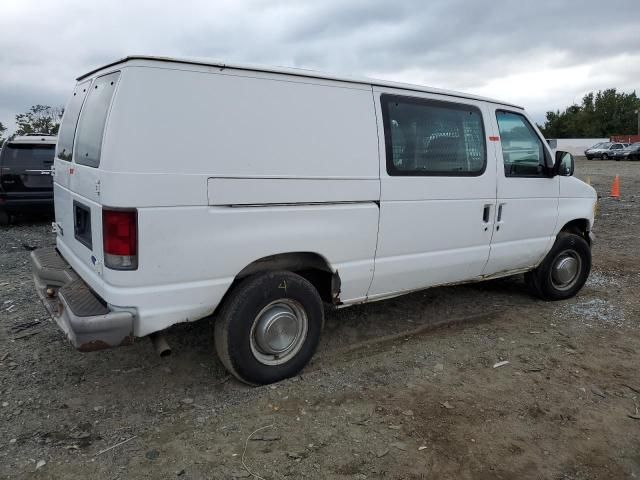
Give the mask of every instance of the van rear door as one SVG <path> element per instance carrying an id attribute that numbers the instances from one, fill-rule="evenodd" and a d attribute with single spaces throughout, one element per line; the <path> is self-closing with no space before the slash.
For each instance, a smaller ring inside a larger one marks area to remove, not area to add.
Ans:
<path id="1" fill-rule="evenodd" d="M 56 221 L 58 225 L 58 247 L 67 258 L 72 266 L 76 260 L 100 274 L 102 273 L 102 206 L 100 202 L 100 168 L 103 137 L 110 105 L 121 72 L 114 72 L 96 78 L 92 81 L 78 85 L 68 108 L 73 110 L 63 120 L 57 154 L 59 162 L 56 167 L 55 186 L 55 199 Z"/>

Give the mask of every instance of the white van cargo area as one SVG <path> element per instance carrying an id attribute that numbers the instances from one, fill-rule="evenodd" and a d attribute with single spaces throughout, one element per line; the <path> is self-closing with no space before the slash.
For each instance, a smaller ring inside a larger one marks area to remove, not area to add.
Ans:
<path id="1" fill-rule="evenodd" d="M 54 178 L 57 248 L 32 252 L 36 288 L 52 315 L 78 350 L 93 350 L 127 344 L 176 324 L 214 316 L 216 349 L 224 365 L 241 380 L 254 384 L 272 382 L 296 374 L 311 358 L 319 339 L 326 306 L 343 307 L 437 285 L 485 279 L 525 272 L 528 285 L 536 295 L 549 300 L 571 297 L 582 287 L 590 271 L 590 234 L 596 197 L 593 189 L 573 177 L 573 158 L 562 151 L 554 154 L 521 107 L 469 95 L 397 83 L 345 78 L 306 71 L 239 66 L 150 57 L 129 57 L 80 77 L 65 111 L 57 146 Z"/>

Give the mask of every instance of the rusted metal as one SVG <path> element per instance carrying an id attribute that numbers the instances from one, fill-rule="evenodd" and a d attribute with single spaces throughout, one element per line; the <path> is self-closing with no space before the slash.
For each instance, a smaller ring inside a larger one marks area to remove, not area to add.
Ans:
<path id="1" fill-rule="evenodd" d="M 84 352 L 91 352 L 111 348 L 111 346 L 105 342 L 101 340 L 93 340 L 83 344 L 77 347 L 77 350 Z"/>
<path id="2" fill-rule="evenodd" d="M 128 336 L 124 337 L 122 341 L 117 345 L 111 345 L 106 342 L 102 340 L 94 340 L 84 343 L 77 347 L 77 350 L 85 353 L 90 352 L 113 348 L 119 346 L 127 346 L 133 344 L 134 340 L 133 334 Z"/>
<path id="3" fill-rule="evenodd" d="M 341 303 L 340 299 L 341 287 L 341 280 L 337 270 L 331 275 L 331 296 L 333 303 L 337 305 Z"/>

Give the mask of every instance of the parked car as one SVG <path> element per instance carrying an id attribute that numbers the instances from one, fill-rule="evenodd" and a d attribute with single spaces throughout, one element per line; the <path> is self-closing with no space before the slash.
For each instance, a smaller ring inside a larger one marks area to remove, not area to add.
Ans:
<path id="1" fill-rule="evenodd" d="M 590 244 L 596 198 L 595 190 L 573 176 L 573 157 L 563 151 L 552 154 L 540 132 L 521 107 L 471 95 L 391 82 L 349 78 L 299 70 L 251 67 L 147 57 L 129 57 L 81 76 L 66 109 L 61 127 L 54 176 L 57 247 L 31 252 L 37 290 L 49 312 L 76 348 L 86 351 L 128 344 L 148 335 L 160 348 L 163 330 L 179 322 L 191 322 L 213 315 L 216 351 L 228 371 L 250 385 L 274 382 L 296 374 L 307 364 L 319 342 L 326 306 L 337 308 L 383 299 L 437 285 L 476 281 L 523 273 L 533 293 L 549 301 L 570 298 L 583 287 L 591 268 Z"/>
<path id="2" fill-rule="evenodd" d="M 607 160 L 614 157 L 614 153 L 625 148 L 625 143 L 609 142 L 602 142 L 604 143 L 599 143 L 591 147 L 584 152 L 587 159 L 590 160 L 594 158 L 599 158 L 603 160 Z"/>
<path id="3" fill-rule="evenodd" d="M 613 158 L 617 161 L 622 160 L 640 160 L 640 142 L 639 142 L 629 145 L 623 149 L 616 150 L 613 154 Z"/>
<path id="4" fill-rule="evenodd" d="M 55 136 L 37 134 L 33 135 L 19 136 L 5 142 L 0 153 L 0 224 L 7 224 L 12 216 L 19 213 L 53 211 L 53 186 L 51 172 L 57 138 Z"/>

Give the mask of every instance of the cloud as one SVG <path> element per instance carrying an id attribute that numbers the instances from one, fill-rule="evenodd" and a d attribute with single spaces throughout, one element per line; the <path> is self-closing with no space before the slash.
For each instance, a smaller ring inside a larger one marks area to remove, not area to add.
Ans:
<path id="1" fill-rule="evenodd" d="M 0 10 L 0 121 L 12 128 L 14 115 L 37 103 L 64 104 L 77 75 L 128 54 L 204 57 L 227 61 L 298 67 L 409 82 L 477 93 L 524 105 L 541 122 L 545 111 L 565 107 L 590 90 L 614 87 L 628 91 L 638 88 L 640 57 L 640 37 L 637 26 L 640 4 L 637 0 L 609 0 L 604 10 L 601 0 L 568 1 L 540 0 L 534 2 L 447 0 L 396 0 L 392 2 L 380 0 L 330 0 L 313 2 L 252 0 L 230 1 L 183 0 L 179 2 L 116 0 L 62 0 L 43 2 L 32 0 L 3 0 Z"/>

